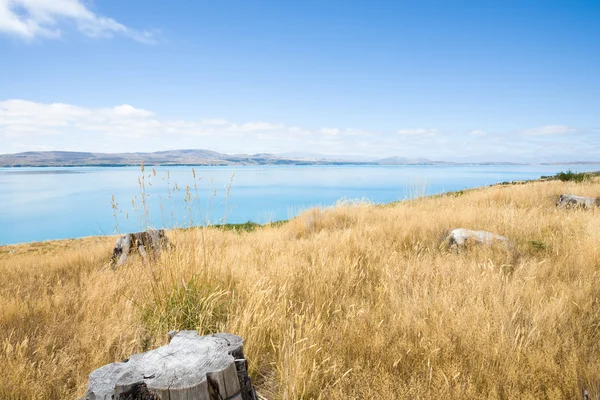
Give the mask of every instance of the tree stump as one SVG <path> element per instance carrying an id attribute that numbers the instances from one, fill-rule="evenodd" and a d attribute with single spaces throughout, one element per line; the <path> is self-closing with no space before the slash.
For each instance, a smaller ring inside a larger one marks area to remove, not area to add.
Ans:
<path id="1" fill-rule="evenodd" d="M 121 236 L 117 239 L 111 260 L 111 264 L 115 269 L 126 263 L 130 255 L 136 251 L 140 254 L 145 262 L 149 263 L 149 254 L 152 259 L 156 259 L 160 254 L 163 248 L 168 248 L 172 247 L 170 242 L 166 236 L 164 229 L 157 230 L 155 229 L 150 229 L 146 231 L 126 234 Z"/>
<path id="2" fill-rule="evenodd" d="M 199 337 L 196 331 L 183 331 L 173 336 L 169 344 L 147 352 L 133 355 L 127 360 L 106 365 L 93 371 L 89 376 L 86 400 L 198 400 L 256 400 L 256 396 L 247 372 L 247 363 L 243 353 L 243 341 L 240 336 L 224 333 Z"/>

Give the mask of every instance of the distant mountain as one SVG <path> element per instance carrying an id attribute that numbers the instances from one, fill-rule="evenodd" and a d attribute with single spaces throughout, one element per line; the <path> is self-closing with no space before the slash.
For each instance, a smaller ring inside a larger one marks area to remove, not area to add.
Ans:
<path id="1" fill-rule="evenodd" d="M 114 153 L 103 153 L 56 151 L 25 152 L 21 153 L 0 155 L 0 167 L 46 167 L 79 166 L 128 166 L 139 165 L 143 162 L 148 165 L 194 165 L 209 166 L 216 165 L 220 166 L 235 165 L 387 165 L 440 165 L 463 164 L 491 164 L 508 165 L 517 163 L 498 162 L 462 163 L 439 161 L 434 161 L 423 158 L 390 157 L 378 159 L 369 157 L 357 156 L 327 155 L 311 153 L 301 153 L 273 154 L 269 153 L 247 154 L 228 154 L 202 149 L 187 149 L 152 152 Z"/>
<path id="2" fill-rule="evenodd" d="M 148 165 L 283 165 L 309 165 L 361 164 L 365 163 L 346 160 L 332 160 L 309 158 L 284 157 L 270 153 L 248 154 L 236 154 L 230 155 L 209 150 L 195 149 L 187 150 L 173 150 L 148 153 L 139 152 L 131 153 L 101 153 L 56 151 L 28 152 L 13 154 L 6 154 L 0 155 L 0 167 L 25 167 L 98 166 L 122 166 L 139 165 L 143 162 Z"/>
<path id="3" fill-rule="evenodd" d="M 330 154 L 326 154 L 303 152 L 289 152 L 279 154 L 280 158 L 281 157 L 296 159 L 309 159 L 318 160 L 339 161 L 341 160 L 353 162 L 376 162 L 378 158 L 369 156 L 359 155 L 348 155 Z"/>
<path id="4" fill-rule="evenodd" d="M 600 161 L 567 161 L 563 162 L 543 162 L 539 164 L 543 165 L 600 165 Z"/>
<path id="5" fill-rule="evenodd" d="M 91 166 L 106 165 L 111 166 L 138 165 L 144 162 L 148 164 L 164 164 L 173 163 L 177 164 L 196 163 L 201 161 L 202 164 L 220 163 L 222 158 L 221 153 L 203 150 L 179 150 L 175 151 L 164 151 L 152 153 L 118 153 L 114 154 L 104 153 L 72 152 L 58 151 L 28 152 L 13 154 L 0 155 L 0 165 L 12 167 L 21 166 Z"/>
<path id="6" fill-rule="evenodd" d="M 390 157 L 377 160 L 377 163 L 381 165 L 418 165 L 439 164 L 450 164 L 452 163 L 441 161 L 433 161 L 423 158 L 410 159 L 403 157 Z"/>

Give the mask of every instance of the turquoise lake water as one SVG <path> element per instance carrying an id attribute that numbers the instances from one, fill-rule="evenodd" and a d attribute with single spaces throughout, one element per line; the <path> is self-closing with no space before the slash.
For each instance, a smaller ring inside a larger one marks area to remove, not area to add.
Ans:
<path id="1" fill-rule="evenodd" d="M 250 221 L 261 223 L 291 218 L 303 210 L 315 206 L 329 206 L 340 200 L 364 199 L 375 203 L 385 203 L 419 196 L 482 186 L 505 181 L 537 178 L 570 169 L 577 172 L 600 170 L 600 165 L 569 165 L 485 166 L 461 165 L 457 166 L 296 166 L 194 167 L 195 179 L 191 167 L 155 167 L 156 176 L 149 167 L 143 175 L 146 189 L 146 206 L 142 205 L 141 171 L 139 167 L 110 168 L 91 167 L 82 168 L 0 168 L 0 245 L 44 240 L 109 234 L 142 230 L 145 226 L 164 227 L 177 227 L 209 223 L 238 223 Z M 117 204 L 111 202 L 113 195 Z M 186 194 L 186 185 L 191 189 Z"/>

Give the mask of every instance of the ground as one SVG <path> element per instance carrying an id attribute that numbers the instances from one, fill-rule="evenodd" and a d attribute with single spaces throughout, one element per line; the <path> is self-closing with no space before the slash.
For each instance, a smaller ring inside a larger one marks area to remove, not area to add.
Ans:
<path id="1" fill-rule="evenodd" d="M 165 343 L 168 330 L 196 329 L 203 334 L 221 331 L 242 335 L 252 377 L 259 392 L 269 399 L 427 398 L 500 399 L 580 398 L 586 388 L 594 399 L 600 390 L 600 210 L 560 210 L 553 204 L 560 193 L 600 196 L 600 181 L 595 178 L 582 181 L 549 181 L 491 187 L 384 205 L 341 203 L 332 208 L 311 210 L 284 224 L 249 229 L 192 229 L 167 232 L 176 249 L 164 253 L 156 263 L 146 265 L 138 258 L 115 271 L 107 267 L 115 237 L 97 237 L 0 247 L 0 398 L 73 398 L 84 395 L 88 373 L 103 365 Z M 514 246 L 473 247 L 457 252 L 441 246 L 446 231 L 457 227 L 490 231 L 508 237 Z"/>

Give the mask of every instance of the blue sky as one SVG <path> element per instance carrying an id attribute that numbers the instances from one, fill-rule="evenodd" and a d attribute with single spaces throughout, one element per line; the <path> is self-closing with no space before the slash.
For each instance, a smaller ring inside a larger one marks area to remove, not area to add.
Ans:
<path id="1" fill-rule="evenodd" d="M 409 157 L 466 161 L 600 161 L 600 1 L 276 1 L 0 0 L 0 154 L 31 150 L 146 151 L 185 148 L 202 148 L 231 153 L 286 152 Z"/>

